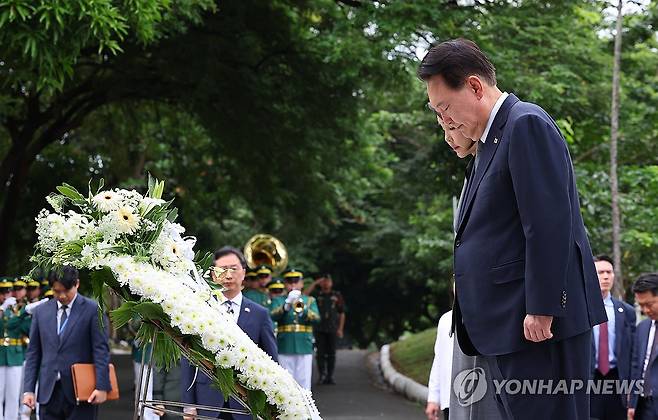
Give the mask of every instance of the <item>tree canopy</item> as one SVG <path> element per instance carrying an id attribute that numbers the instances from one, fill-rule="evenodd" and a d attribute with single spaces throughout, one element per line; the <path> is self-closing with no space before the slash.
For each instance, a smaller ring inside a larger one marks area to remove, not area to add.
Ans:
<path id="1" fill-rule="evenodd" d="M 83 189 L 90 177 L 104 178 L 109 186 L 142 186 L 146 171 L 166 180 L 188 234 L 198 236 L 198 248 L 209 251 L 225 243 L 240 246 L 255 232 L 269 232 L 289 246 L 293 265 L 309 271 L 330 271 L 348 300 L 351 333 L 361 345 L 395 338 L 404 331 L 430 327 L 450 305 L 453 197 L 459 194 L 465 165 L 445 145 L 434 118 L 425 109 L 424 85 L 414 77 L 419 57 L 431 43 L 461 36 L 475 40 L 496 64 L 499 87 L 540 105 L 555 117 L 567 138 L 577 174 L 583 213 L 595 253 L 611 253 L 608 146 L 613 23 L 606 15 L 607 2 L 591 0 L 519 1 L 344 1 L 324 0 L 222 1 L 104 1 L 62 0 L 55 2 L 13 0 L 0 5 L 0 267 L 4 274 L 25 274 L 35 239 L 33 219 L 54 187 L 64 181 Z M 622 215 L 622 249 L 626 287 L 641 272 L 654 270 L 658 254 L 658 121 L 655 117 L 658 94 L 657 4 L 656 0 L 624 17 L 619 165 Z"/>

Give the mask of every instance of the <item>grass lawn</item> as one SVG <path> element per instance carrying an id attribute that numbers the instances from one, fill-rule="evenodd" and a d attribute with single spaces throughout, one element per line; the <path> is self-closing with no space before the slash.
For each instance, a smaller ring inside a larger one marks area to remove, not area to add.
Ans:
<path id="1" fill-rule="evenodd" d="M 423 385 L 427 385 L 434 355 L 434 345 L 436 337 L 436 326 L 424 331 L 406 336 L 401 340 L 391 344 L 391 361 L 396 370 L 402 374 L 409 377 Z"/>

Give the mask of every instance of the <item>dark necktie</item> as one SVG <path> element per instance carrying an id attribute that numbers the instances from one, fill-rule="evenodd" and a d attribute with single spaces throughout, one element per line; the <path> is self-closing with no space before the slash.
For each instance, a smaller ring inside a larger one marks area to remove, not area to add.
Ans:
<path id="1" fill-rule="evenodd" d="M 232 315 L 234 314 L 234 310 L 233 308 L 232 301 L 228 300 L 223 303 L 227 306 L 227 313 L 231 314 Z"/>
<path id="2" fill-rule="evenodd" d="M 58 335 L 61 334 L 65 326 L 67 318 L 67 311 L 68 307 L 67 305 L 63 305 L 61 306 L 62 314 L 60 320 L 60 324 L 59 328 Z"/>
<path id="3" fill-rule="evenodd" d="M 603 376 L 607 375 L 610 369 L 609 362 L 609 354 L 608 331 L 608 322 L 605 322 L 599 325 L 599 341 L 598 346 L 599 350 L 598 355 L 598 369 Z"/>

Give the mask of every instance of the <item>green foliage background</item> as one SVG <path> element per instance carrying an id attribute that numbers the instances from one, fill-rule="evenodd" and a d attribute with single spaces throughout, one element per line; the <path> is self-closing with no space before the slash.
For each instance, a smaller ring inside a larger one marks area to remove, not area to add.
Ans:
<path id="1" fill-rule="evenodd" d="M 253 233 L 266 232 L 281 238 L 289 248 L 293 264 L 309 271 L 330 270 L 349 303 L 348 331 L 360 345 L 397 338 L 404 330 L 416 331 L 432 326 L 450 305 L 452 201 L 461 187 L 464 166 L 444 144 L 433 117 L 425 111 L 424 86 L 414 76 L 419 54 L 433 41 L 465 36 L 478 42 L 496 64 L 500 88 L 545 107 L 558 121 L 567 137 L 577 173 L 583 212 L 595 253 L 611 253 L 608 169 L 609 112 L 612 53 L 611 26 L 604 1 L 449 1 L 229 0 L 87 2 L 82 0 L 40 1 L 14 0 L 0 4 L 0 269 L 7 275 L 26 273 L 34 241 L 34 217 L 45 204 L 44 197 L 63 181 L 83 189 L 90 177 L 104 177 L 108 186 L 133 187 L 143 186 L 146 170 L 169 183 L 166 189 L 179 208 L 181 221 L 198 240 L 197 248 L 207 251 L 224 244 L 241 246 Z M 658 84 L 658 3 L 654 0 L 625 16 L 620 154 L 624 279 L 626 287 L 641 272 L 655 270 L 658 253 Z"/>

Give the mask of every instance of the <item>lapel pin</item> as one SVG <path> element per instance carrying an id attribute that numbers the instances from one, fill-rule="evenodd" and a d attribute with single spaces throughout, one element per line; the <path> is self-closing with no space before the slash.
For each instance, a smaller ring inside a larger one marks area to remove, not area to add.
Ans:
<path id="1" fill-rule="evenodd" d="M 247 307 L 243 310 L 245 310 L 245 312 L 250 312 L 250 308 Z"/>
<path id="2" fill-rule="evenodd" d="M 494 139 L 494 144 L 497 144 L 499 140 L 498 139 L 496 136 Z"/>
<path id="3" fill-rule="evenodd" d="M 619 312 L 623 312 L 623 308 L 619 307 L 618 310 Z"/>

